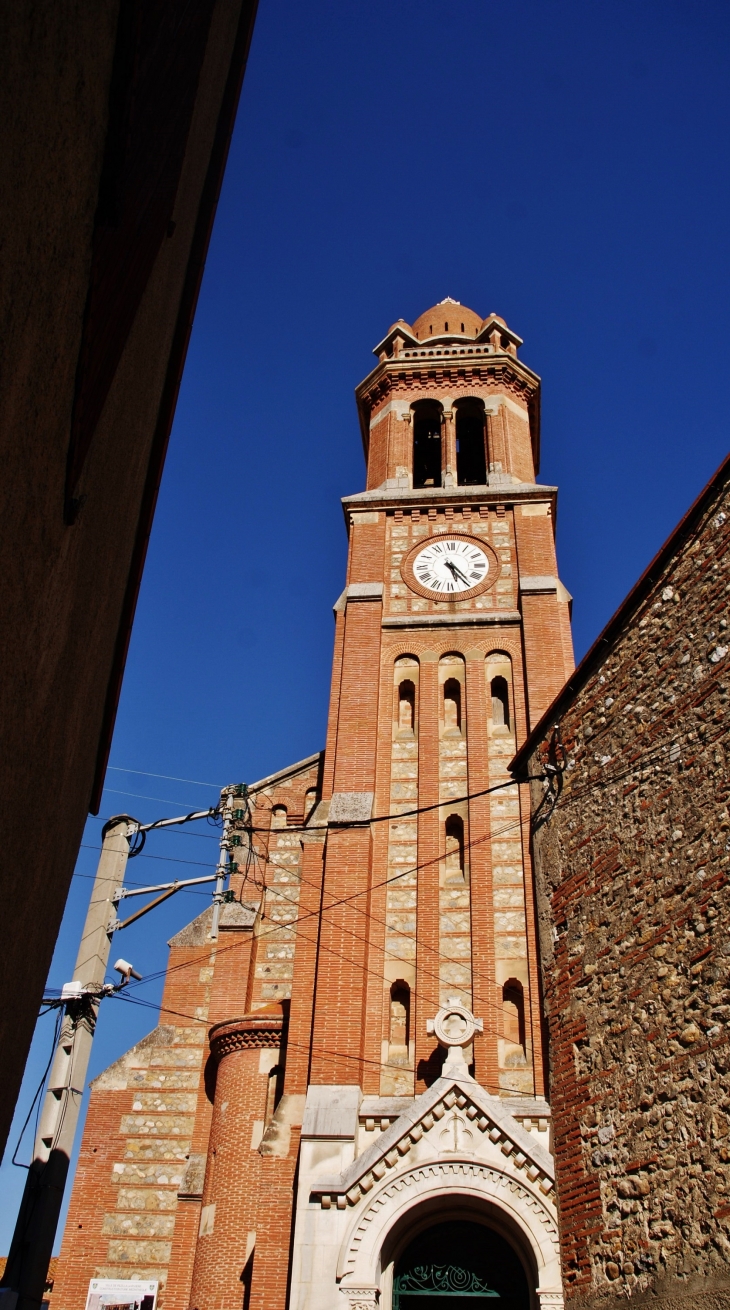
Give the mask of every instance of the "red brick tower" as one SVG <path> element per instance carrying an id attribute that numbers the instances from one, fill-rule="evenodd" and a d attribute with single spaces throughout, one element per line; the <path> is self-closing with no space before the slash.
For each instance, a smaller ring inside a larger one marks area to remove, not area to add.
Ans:
<path id="1" fill-rule="evenodd" d="M 54 1298 L 59 1310 L 80 1310 L 83 1279 L 123 1266 L 159 1279 L 166 1307 L 224 1310 L 244 1303 L 249 1310 L 409 1309 L 409 1296 L 495 1291 L 515 1310 L 562 1305 L 541 1032 L 529 842 L 529 801 L 508 778 L 508 762 L 573 668 L 568 595 L 558 580 L 554 541 L 556 489 L 535 483 L 539 451 L 539 378 L 516 357 L 521 341 L 496 314 L 484 319 L 449 298 L 409 325 L 398 321 L 375 351 L 379 363 L 356 391 L 367 466 L 367 490 L 343 501 L 350 546 L 346 586 L 335 606 L 335 648 L 326 751 L 253 787 L 253 846 L 266 884 L 262 897 L 237 881 L 251 914 L 231 918 L 227 950 L 210 939 L 209 920 L 198 923 L 199 1019 L 213 1023 L 185 1128 L 187 1174 L 168 1206 L 165 1245 L 155 1237 L 102 1264 L 98 1240 L 92 1266 L 70 1279 L 71 1251 L 64 1248 Z M 69 1222 L 96 1222 L 83 1190 L 91 1186 L 88 1130 Z M 170 1011 L 187 1012 L 174 991 L 184 984 L 171 976 L 167 994 Z M 197 1241 L 183 1214 L 195 1204 Z M 133 1231 L 122 1227 L 106 1215 L 107 1232 Z M 143 1205 L 142 1183 L 126 1205 Z M 134 1133 L 129 1110 L 120 1136 Z"/>

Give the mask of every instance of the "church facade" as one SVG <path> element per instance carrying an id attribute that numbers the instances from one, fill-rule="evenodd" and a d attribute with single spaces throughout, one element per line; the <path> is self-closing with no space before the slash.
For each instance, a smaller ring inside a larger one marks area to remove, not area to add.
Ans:
<path id="1" fill-rule="evenodd" d="M 377 365 L 356 391 L 367 469 L 366 489 L 342 500 L 350 547 L 344 591 L 336 603 L 332 685 L 325 750 L 241 791 L 226 788 L 222 799 L 236 868 L 217 936 L 208 910 L 173 939 L 159 1027 L 95 1080 L 54 1291 L 54 1310 L 82 1310 L 93 1279 L 145 1279 L 156 1284 L 159 1310 L 391 1310 L 447 1310 L 464 1294 L 480 1304 L 498 1295 L 504 1310 L 563 1306 L 530 851 L 529 786 L 515 784 L 507 767 L 573 669 L 569 597 L 558 578 L 554 537 L 557 489 L 539 484 L 540 380 L 518 356 L 521 339 L 494 313 L 485 319 L 449 298 L 409 325 L 399 320 L 376 348 Z"/>

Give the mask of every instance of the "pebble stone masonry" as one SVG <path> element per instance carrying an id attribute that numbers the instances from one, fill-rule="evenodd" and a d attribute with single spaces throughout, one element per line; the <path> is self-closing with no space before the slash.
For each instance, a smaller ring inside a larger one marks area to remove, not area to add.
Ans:
<path id="1" fill-rule="evenodd" d="M 730 679 L 730 460 L 726 460 L 609 624 L 512 764 L 516 778 L 531 777 L 542 974 L 550 1040 L 550 1072 L 564 1284 L 570 1306 L 652 1305 L 657 1310 L 730 1307 L 730 836 L 728 746 Z"/>

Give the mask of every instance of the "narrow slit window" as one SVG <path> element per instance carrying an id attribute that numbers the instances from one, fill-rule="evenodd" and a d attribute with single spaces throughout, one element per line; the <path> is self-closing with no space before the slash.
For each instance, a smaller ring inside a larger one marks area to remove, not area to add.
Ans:
<path id="1" fill-rule="evenodd" d="M 507 681 L 502 675 L 492 678 L 490 686 L 492 710 L 492 721 L 494 726 L 510 727 L 509 695 Z"/>
<path id="2" fill-rule="evenodd" d="M 390 991 L 389 1035 L 389 1063 L 407 1064 L 409 1057 L 410 1027 L 410 987 L 404 980 L 398 980 L 392 984 Z"/>
<path id="3" fill-rule="evenodd" d="M 415 727 L 415 684 L 408 678 L 400 683 L 398 690 L 398 731 L 404 735 L 413 735 Z"/>
<path id="4" fill-rule="evenodd" d="M 515 979 L 510 979 L 503 985 L 503 1033 L 506 1040 L 525 1049 L 525 1014 L 524 991 L 521 982 Z"/>
<path id="5" fill-rule="evenodd" d="M 446 819 L 445 830 L 445 871 L 447 883 L 463 881 L 465 868 L 464 863 L 465 848 L 463 819 L 457 815 L 451 815 Z"/>
<path id="6" fill-rule="evenodd" d="M 462 707 L 461 700 L 461 684 L 458 679 L 450 678 L 444 684 L 444 728 L 447 733 L 457 734 L 461 732 Z"/>

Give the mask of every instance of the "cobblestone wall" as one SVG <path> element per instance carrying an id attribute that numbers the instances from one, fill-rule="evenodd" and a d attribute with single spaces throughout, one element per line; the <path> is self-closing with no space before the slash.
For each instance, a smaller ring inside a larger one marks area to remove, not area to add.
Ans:
<path id="1" fill-rule="evenodd" d="M 565 1283 L 570 1304 L 615 1305 L 651 1299 L 653 1305 L 730 1306 L 730 841 L 728 750 L 730 544 L 730 496 L 726 482 L 714 488 L 671 557 L 661 560 L 650 586 L 645 586 L 573 697 L 551 720 L 526 765 L 531 778 L 548 771 L 549 780 L 531 782 L 544 996 L 550 1035 L 551 1080 Z"/>

